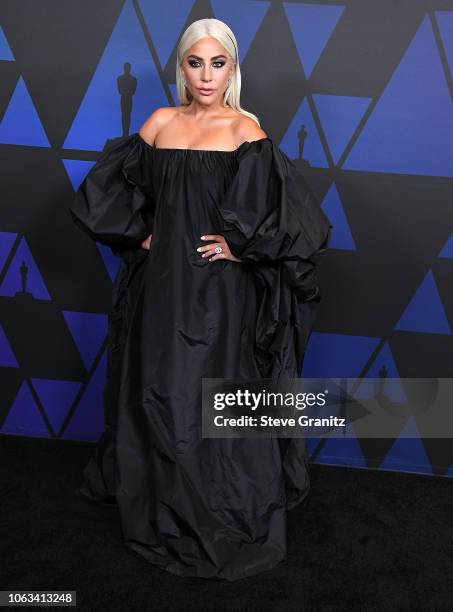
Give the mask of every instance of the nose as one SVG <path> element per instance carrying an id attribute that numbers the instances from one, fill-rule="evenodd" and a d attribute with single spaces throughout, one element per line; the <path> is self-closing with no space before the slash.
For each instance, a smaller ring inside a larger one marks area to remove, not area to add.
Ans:
<path id="1" fill-rule="evenodd" d="M 202 81 L 207 82 L 211 81 L 211 70 L 210 66 L 205 65 L 202 71 Z"/>

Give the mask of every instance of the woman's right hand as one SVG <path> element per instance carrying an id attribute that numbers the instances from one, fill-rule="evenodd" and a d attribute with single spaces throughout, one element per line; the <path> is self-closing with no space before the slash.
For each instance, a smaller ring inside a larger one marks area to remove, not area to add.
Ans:
<path id="1" fill-rule="evenodd" d="M 150 248 L 152 238 L 152 234 L 150 234 L 141 244 L 142 248 L 149 250 Z"/>

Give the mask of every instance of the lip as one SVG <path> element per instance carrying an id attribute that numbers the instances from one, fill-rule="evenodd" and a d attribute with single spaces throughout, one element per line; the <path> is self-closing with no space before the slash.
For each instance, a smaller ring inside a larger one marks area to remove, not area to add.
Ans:
<path id="1" fill-rule="evenodd" d="M 198 88 L 198 91 L 203 95 L 210 95 L 212 94 L 214 90 L 212 89 Z"/>

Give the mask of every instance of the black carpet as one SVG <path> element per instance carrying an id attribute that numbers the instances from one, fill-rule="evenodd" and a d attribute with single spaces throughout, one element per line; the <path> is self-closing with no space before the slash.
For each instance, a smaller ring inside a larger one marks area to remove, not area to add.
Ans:
<path id="1" fill-rule="evenodd" d="M 77 590 L 77 608 L 81 610 L 182 611 L 191 610 L 236 611 L 339 611 L 445 611 L 453 609 L 453 483 L 451 479 L 381 471 L 311 465 L 311 490 L 305 504 L 288 513 L 288 558 L 271 571 L 230 583 L 217 580 L 179 578 L 151 565 L 122 544 L 117 507 L 93 503 L 75 495 L 82 469 L 93 451 L 93 444 L 2 435 L 0 440 L 1 500 L 1 590 Z"/>

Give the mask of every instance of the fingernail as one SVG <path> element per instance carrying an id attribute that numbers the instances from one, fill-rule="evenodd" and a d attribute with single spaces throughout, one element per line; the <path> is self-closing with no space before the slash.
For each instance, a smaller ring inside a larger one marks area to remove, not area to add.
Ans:
<path id="1" fill-rule="evenodd" d="M 201 251 L 202 247 L 198 247 L 197 250 L 197 251 Z"/>
<path id="2" fill-rule="evenodd" d="M 203 236 L 199 237 L 204 240 L 205 238 L 204 234 Z"/>

